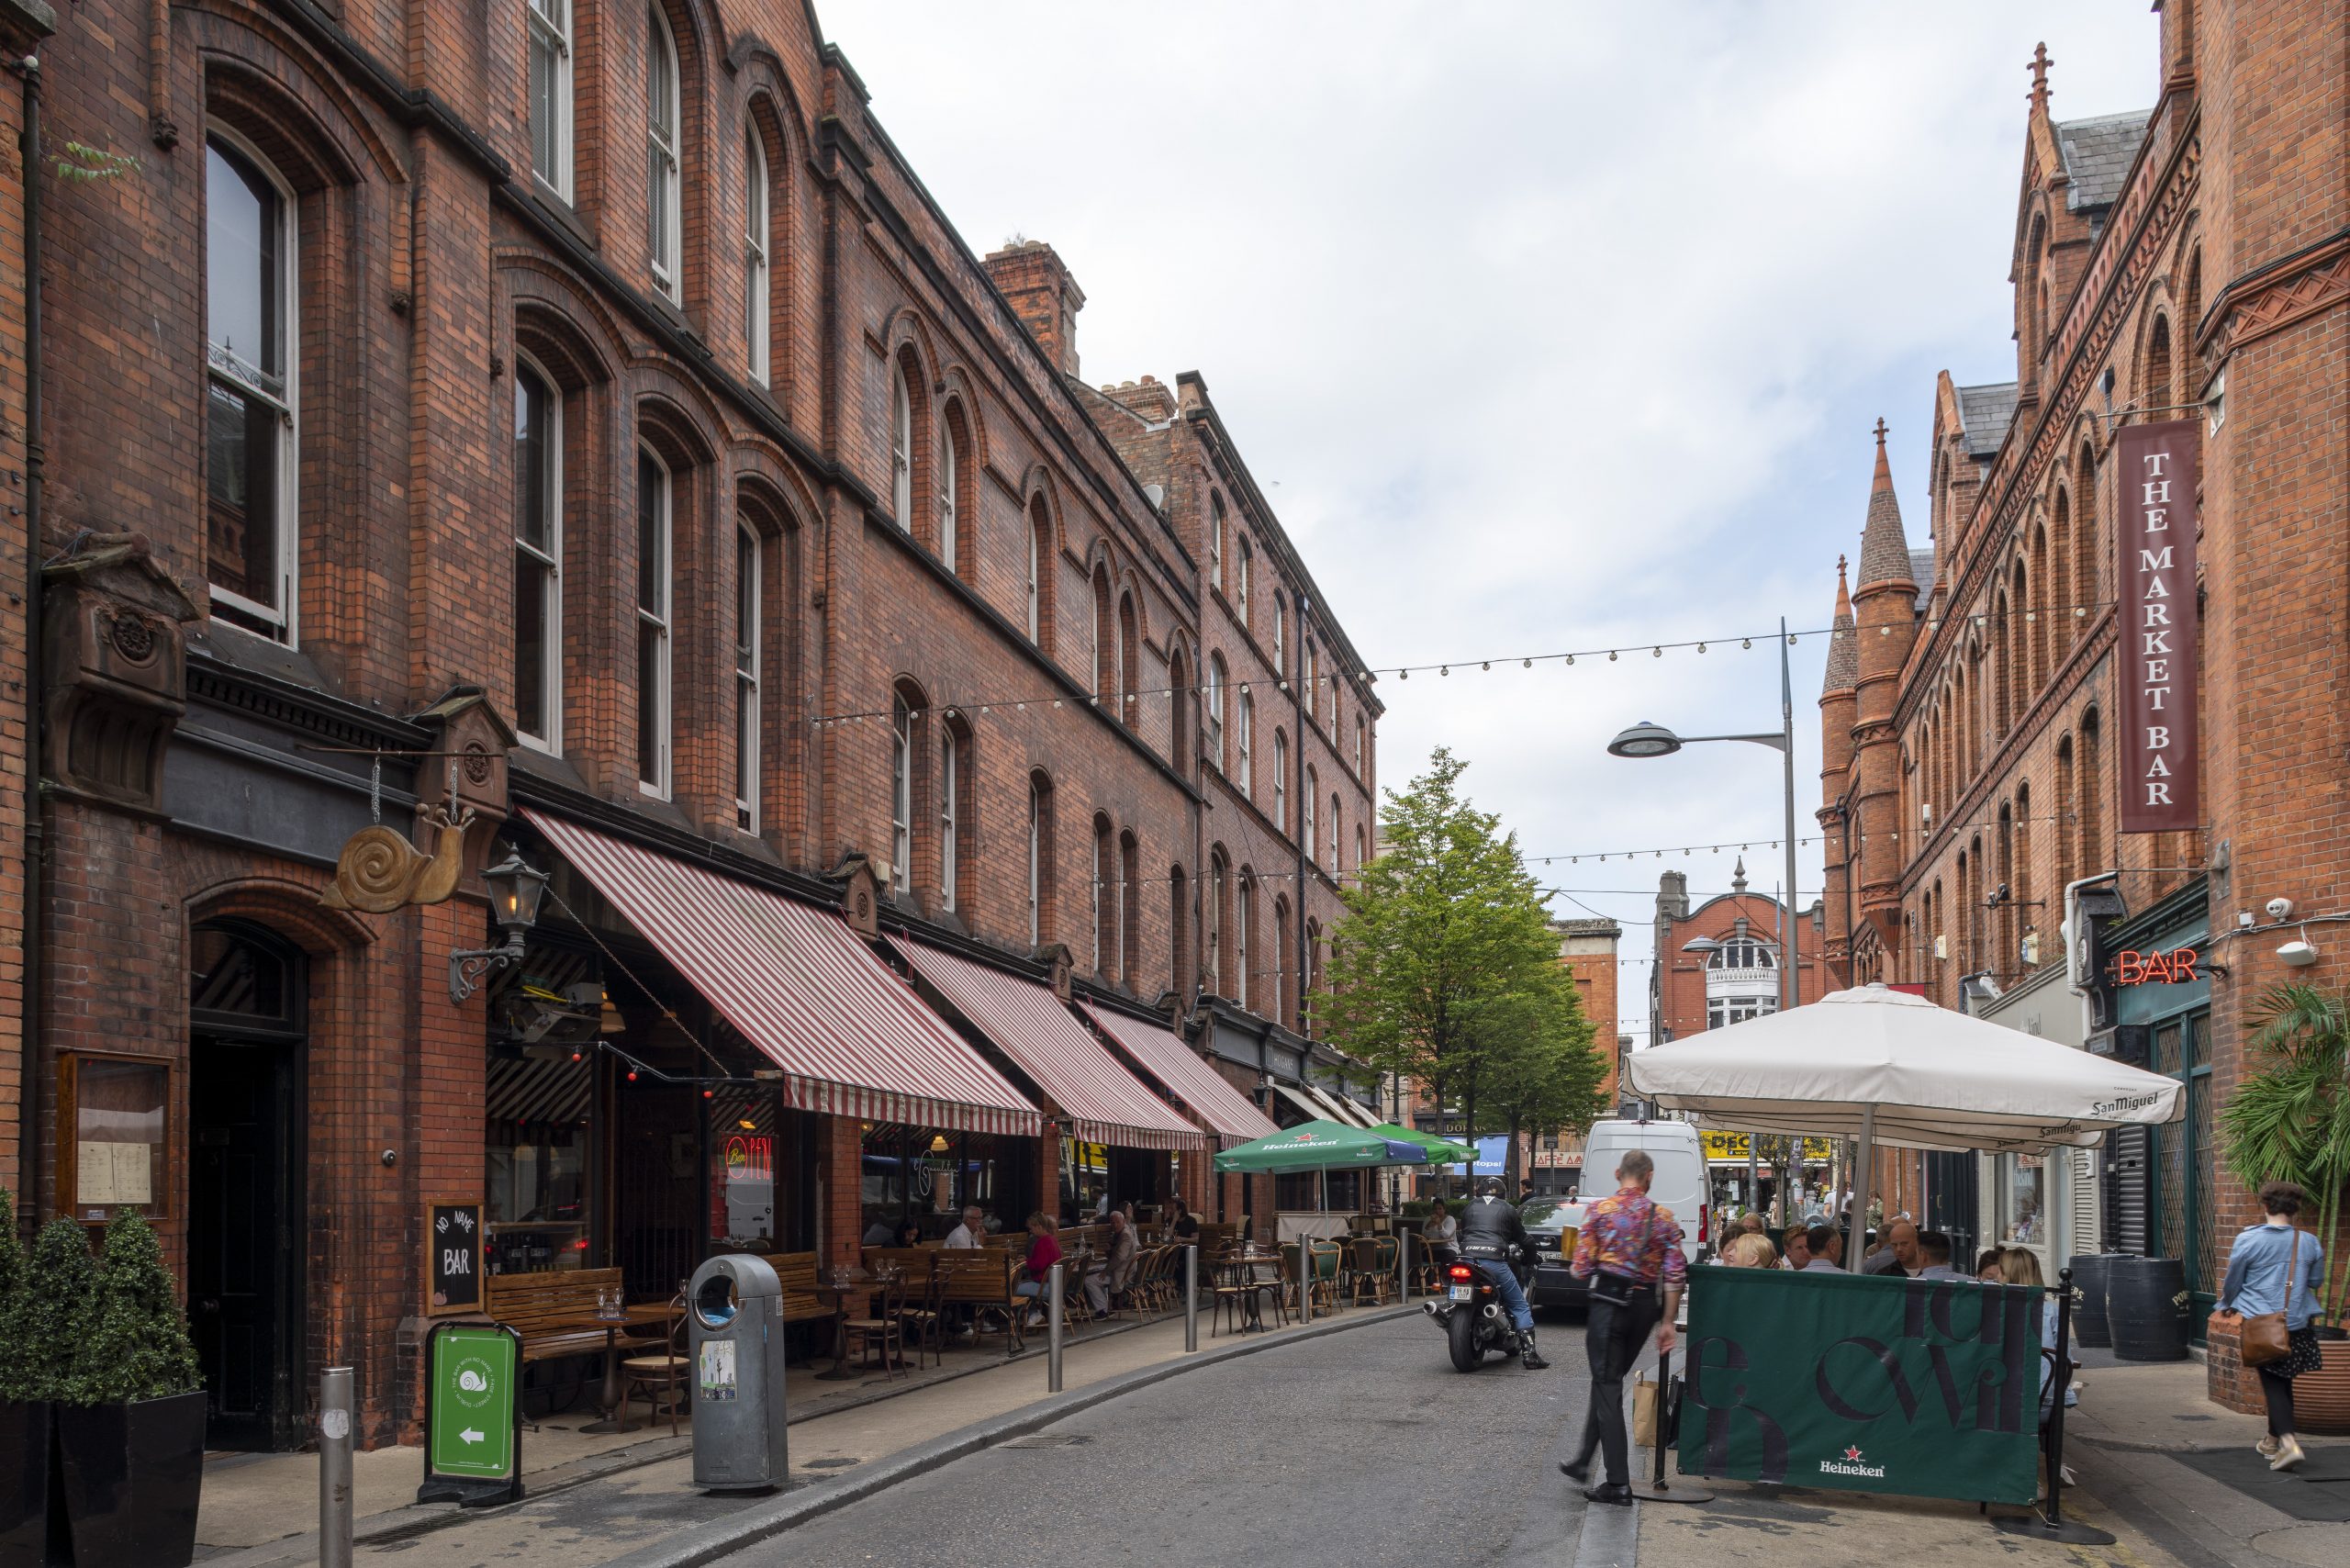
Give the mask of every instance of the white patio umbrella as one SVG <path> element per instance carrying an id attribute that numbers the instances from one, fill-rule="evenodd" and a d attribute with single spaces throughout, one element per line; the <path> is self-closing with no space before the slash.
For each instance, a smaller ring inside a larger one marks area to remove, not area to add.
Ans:
<path id="1" fill-rule="evenodd" d="M 1834 1136 L 1858 1140 L 1856 1172 L 1868 1171 L 1874 1144 L 1942 1151 L 2035 1152 L 2064 1146 L 2093 1147 L 2116 1126 L 2177 1122 L 2185 1113 L 2181 1082 L 1943 1008 L 1921 997 L 1873 984 L 1830 993 L 1816 1002 L 1636 1052 L 1624 1060 L 1626 1079 L 1634 1091 L 1665 1107 L 1686 1112 L 1700 1126 L 1774 1134 Z M 1863 1205 L 1855 1203 L 1854 1231 Z"/>

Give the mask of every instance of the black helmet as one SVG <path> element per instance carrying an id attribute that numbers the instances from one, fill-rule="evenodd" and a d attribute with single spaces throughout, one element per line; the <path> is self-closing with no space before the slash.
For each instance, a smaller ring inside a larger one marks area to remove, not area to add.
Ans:
<path id="1" fill-rule="evenodd" d="M 1481 1180 L 1478 1189 L 1480 1196 L 1490 1197 L 1501 1197 L 1505 1195 L 1505 1182 L 1502 1178 L 1495 1176 L 1489 1176 Z"/>

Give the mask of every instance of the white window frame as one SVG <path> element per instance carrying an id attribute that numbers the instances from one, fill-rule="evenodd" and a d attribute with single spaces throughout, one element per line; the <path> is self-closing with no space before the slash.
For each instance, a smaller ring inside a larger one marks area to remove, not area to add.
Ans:
<path id="1" fill-rule="evenodd" d="M 1225 554 L 1226 525 L 1225 512 L 1220 498 L 1211 493 L 1212 523 L 1209 544 L 1212 586 L 1220 593 L 1225 588 Z"/>
<path id="2" fill-rule="evenodd" d="M 901 364 L 893 362 L 891 375 L 891 495 L 895 523 L 905 532 L 912 533 L 912 425 L 911 394 Z"/>
<path id="3" fill-rule="evenodd" d="M 1249 1005 L 1249 946 L 1251 934 L 1249 910 L 1255 892 L 1255 879 L 1244 872 L 1237 880 L 1233 920 L 1237 991 L 1232 999 L 1246 1006 Z"/>
<path id="4" fill-rule="evenodd" d="M 912 709 L 902 695 L 894 696 L 891 723 L 891 825 L 890 886 L 900 893 L 911 890 L 911 868 L 913 745 Z"/>
<path id="5" fill-rule="evenodd" d="M 736 564 L 737 569 L 735 666 L 736 731 L 737 736 L 736 792 L 737 825 L 743 832 L 755 834 L 760 831 L 762 644 L 762 606 L 765 542 L 755 529 L 739 522 L 736 532 Z"/>
<path id="6" fill-rule="evenodd" d="M 1365 770 L 1365 749 L 1367 724 L 1363 717 L 1358 713 L 1354 734 L 1354 765 L 1358 779 L 1368 782 Z"/>
<path id="7" fill-rule="evenodd" d="M 1275 739 L 1274 762 L 1274 818 L 1277 829 L 1285 835 L 1291 831 L 1287 818 L 1289 745 L 1285 734 L 1277 730 Z"/>
<path id="8" fill-rule="evenodd" d="M 1244 628 L 1248 626 L 1250 619 L 1250 601 L 1253 570 L 1253 551 L 1247 534 L 1236 534 L 1236 581 L 1235 602 L 1237 616 Z"/>
<path id="9" fill-rule="evenodd" d="M 771 223 L 768 169 L 763 141 L 755 124 L 746 124 L 745 221 L 745 320 L 748 365 L 751 377 L 764 387 L 771 383 L 770 267 Z"/>
<path id="10" fill-rule="evenodd" d="M 664 11 L 657 4 L 649 6 L 647 93 L 648 247 L 652 274 L 658 291 L 674 302 L 681 298 L 682 69 L 675 36 Z M 661 98 L 668 100 L 666 122 L 661 111 Z"/>
<path id="11" fill-rule="evenodd" d="M 1203 983 L 1213 994 L 1223 995 L 1222 912 L 1228 870 L 1221 857 L 1211 860 L 1207 905 L 1204 913 L 1205 942 Z"/>
<path id="12" fill-rule="evenodd" d="M 675 476 L 651 446 L 638 444 L 639 550 L 643 549 L 643 463 L 649 461 L 660 476 L 659 513 L 660 557 L 655 576 L 660 602 L 653 608 L 643 604 L 641 591 L 635 610 L 640 641 L 649 631 L 655 638 L 655 667 L 652 690 L 645 690 L 640 678 L 639 707 L 649 701 L 655 704 L 653 722 L 656 736 L 655 777 L 642 777 L 643 756 L 640 743 L 640 790 L 665 801 L 671 795 L 674 739 L 673 649 Z M 645 722 L 641 711 L 640 727 Z"/>
<path id="13" fill-rule="evenodd" d="M 551 128 L 553 170 L 538 165 L 539 126 L 532 124 L 533 178 L 567 205 L 574 197 L 574 115 L 571 0 L 530 0 L 527 6 L 526 98 L 535 108 L 535 52 L 544 47 L 553 61 L 554 103 L 549 106 L 555 121 Z"/>
<path id="14" fill-rule="evenodd" d="M 949 417 L 940 419 L 940 510 L 938 548 L 939 558 L 951 573 L 958 566 L 957 527 L 959 465 L 954 435 L 954 420 Z"/>
<path id="15" fill-rule="evenodd" d="M 1253 695 L 1244 690 L 1238 697 L 1235 731 L 1236 767 L 1232 781 L 1244 800 L 1252 797 L 1253 711 Z"/>
<path id="16" fill-rule="evenodd" d="M 1225 691 L 1228 677 L 1222 655 L 1212 655 L 1209 667 L 1208 698 L 1209 747 L 1211 757 L 1220 773 L 1227 766 L 1225 749 Z"/>
<path id="17" fill-rule="evenodd" d="M 298 371 L 300 342 L 300 317 L 297 199 L 292 187 L 251 141 L 222 126 L 207 127 L 207 136 L 232 149 L 274 187 L 279 196 L 279 248 L 284 274 L 280 292 L 284 369 L 282 392 L 272 390 L 256 377 L 266 374 L 254 365 L 249 376 L 238 356 L 211 347 L 208 324 L 206 349 L 209 376 L 241 394 L 258 397 L 277 409 L 283 422 L 279 444 L 274 528 L 282 609 L 274 610 L 221 587 L 208 585 L 210 596 L 274 627 L 284 644 L 298 648 L 299 510 L 297 488 L 300 429 Z"/>
<path id="18" fill-rule="evenodd" d="M 958 832 L 957 784 L 958 780 L 957 738 L 951 725 L 941 724 L 940 834 L 939 908 L 949 913 L 957 908 Z"/>
<path id="19" fill-rule="evenodd" d="M 1285 675 L 1286 601 L 1277 590 L 1273 599 L 1272 653 L 1276 674 Z"/>
<path id="20" fill-rule="evenodd" d="M 1301 822 L 1301 841 L 1307 863 L 1318 866 L 1317 821 L 1316 797 L 1318 790 L 1317 771 L 1309 765 L 1305 771 Z"/>
<path id="21" fill-rule="evenodd" d="M 526 543 L 517 517 L 513 538 L 517 552 L 532 557 L 546 569 L 541 621 L 545 645 L 541 654 L 543 676 L 540 707 L 545 718 L 545 734 L 537 735 L 520 727 L 520 705 L 517 701 L 517 735 L 523 743 L 545 753 L 560 755 L 563 742 L 563 578 L 564 510 L 563 392 L 560 386 L 535 359 L 518 354 L 517 396 L 520 395 L 520 376 L 527 373 L 546 389 L 547 430 L 543 440 L 546 469 L 544 493 L 549 500 L 545 548 Z"/>
<path id="22" fill-rule="evenodd" d="M 1316 715 L 1318 675 L 1318 654 L 1316 645 L 1309 636 L 1304 643 L 1304 708 L 1306 715 L 1311 719 Z"/>
<path id="23" fill-rule="evenodd" d="M 1103 832 L 1096 822 L 1088 826 L 1092 842 L 1091 851 L 1092 871 L 1091 881 L 1090 924 L 1091 928 L 1091 971 L 1096 974 L 1103 974 L 1105 957 L 1102 939 L 1103 889 L 1107 868 L 1104 864 L 1105 856 L 1112 851 L 1111 835 Z"/>
<path id="24" fill-rule="evenodd" d="M 1329 815 L 1326 823 L 1329 870 L 1334 879 L 1341 870 L 1342 834 L 1341 797 L 1334 792 L 1330 799 Z"/>
<path id="25" fill-rule="evenodd" d="M 1029 785 L 1027 868 L 1029 938 L 1032 949 L 1042 944 L 1041 902 L 1044 857 L 1043 830 L 1043 790 L 1032 776 Z"/>

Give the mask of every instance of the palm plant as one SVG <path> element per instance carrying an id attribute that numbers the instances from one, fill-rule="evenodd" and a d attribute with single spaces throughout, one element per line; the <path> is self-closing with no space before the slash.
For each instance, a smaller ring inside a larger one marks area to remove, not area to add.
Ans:
<path id="1" fill-rule="evenodd" d="M 2222 1154 L 2231 1171 L 2250 1186 L 2281 1179 L 2300 1185 L 2318 1204 L 2319 1237 L 2334 1253 L 2321 1288 L 2321 1314 L 2339 1324 L 2349 1271 L 2337 1241 L 2345 1192 L 2350 1190 L 2350 996 L 2307 983 L 2276 987 L 2261 998 L 2247 1015 L 2255 1026 L 2247 1060 L 2261 1062 L 2261 1070 L 2242 1081 L 2217 1119 Z"/>

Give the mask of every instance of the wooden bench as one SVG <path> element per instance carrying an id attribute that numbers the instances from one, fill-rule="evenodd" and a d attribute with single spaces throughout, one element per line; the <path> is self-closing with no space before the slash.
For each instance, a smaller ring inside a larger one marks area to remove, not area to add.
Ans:
<path id="1" fill-rule="evenodd" d="M 895 1263 L 904 1276 L 910 1289 L 918 1289 L 929 1277 L 932 1268 L 932 1259 L 940 1249 L 917 1245 L 912 1248 L 875 1247 L 862 1249 L 862 1260 L 867 1271 L 878 1272 L 884 1264 Z"/>
<path id="2" fill-rule="evenodd" d="M 572 1270 L 551 1270 L 487 1275 L 485 1280 L 484 1312 L 520 1335 L 522 1361 L 527 1364 L 565 1357 L 604 1353 L 610 1342 L 606 1327 L 591 1326 L 598 1314 L 599 1294 L 609 1299 L 618 1299 L 623 1288 L 620 1268 Z M 624 1333 L 619 1341 L 627 1346 L 639 1341 Z"/>
<path id="3" fill-rule="evenodd" d="M 1001 1249 L 944 1250 L 934 1256 L 933 1265 L 944 1284 L 940 1298 L 943 1304 L 959 1304 L 981 1311 L 999 1311 L 1004 1317 L 1008 1353 L 1018 1350 L 1024 1342 L 1023 1319 L 1031 1304 L 1014 1294 L 1013 1288 L 1025 1271 L 1022 1260 Z"/>
<path id="4" fill-rule="evenodd" d="M 782 1322 L 787 1323 L 831 1320 L 840 1314 L 817 1294 L 817 1254 L 812 1251 L 771 1254 L 767 1260 L 777 1272 L 781 1289 Z"/>

